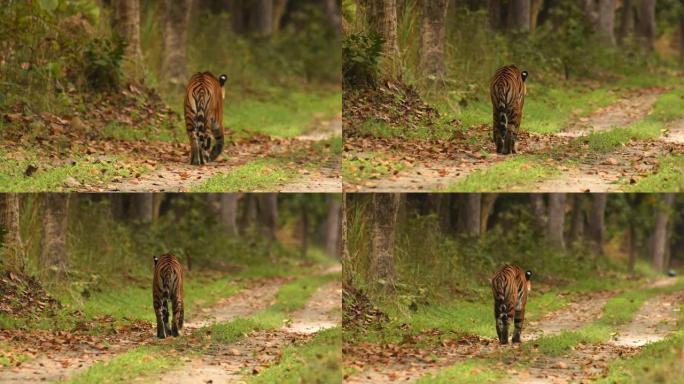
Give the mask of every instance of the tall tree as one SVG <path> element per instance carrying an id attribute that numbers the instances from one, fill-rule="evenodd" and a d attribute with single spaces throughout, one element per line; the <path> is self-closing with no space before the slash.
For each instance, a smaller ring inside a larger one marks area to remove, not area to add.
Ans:
<path id="1" fill-rule="evenodd" d="M 531 0 L 530 9 L 530 31 L 534 32 L 536 29 L 538 24 L 538 20 L 539 14 L 541 11 L 543 3 L 543 0 Z"/>
<path id="2" fill-rule="evenodd" d="M 511 0 L 509 9 L 510 21 L 509 27 L 512 29 L 526 32 L 530 30 L 531 0 Z"/>
<path id="3" fill-rule="evenodd" d="M 468 235 L 474 235 L 476 236 L 480 234 L 481 224 L 481 193 L 466 193 L 460 195 L 458 211 L 459 212 L 458 221 L 458 233 Z"/>
<path id="4" fill-rule="evenodd" d="M 684 68 L 684 6 L 682 6 L 680 11 L 679 14 L 679 43 L 680 59 L 680 63 Z"/>
<path id="5" fill-rule="evenodd" d="M 126 43 L 125 55 L 133 65 L 132 65 L 136 72 L 134 75 L 136 78 L 142 74 L 142 53 L 140 43 L 140 5 L 139 0 L 112 0 L 112 25 L 114 30 Z"/>
<path id="6" fill-rule="evenodd" d="M 274 9 L 274 0 L 253 0 L 251 3 L 252 17 L 250 18 L 251 22 L 251 30 L 255 33 L 261 36 L 267 37 L 272 35 L 274 23 L 273 21 Z"/>
<path id="7" fill-rule="evenodd" d="M 534 215 L 535 222 L 539 231 L 541 232 L 546 230 L 547 223 L 546 210 L 546 206 L 544 200 L 544 195 L 539 193 L 533 193 L 529 195 L 532 211 Z"/>
<path id="8" fill-rule="evenodd" d="M 639 21 L 639 25 L 644 47 L 650 51 L 653 51 L 655 47 L 656 25 L 655 0 L 641 0 L 641 7 Z"/>
<path id="9" fill-rule="evenodd" d="M 499 195 L 498 193 L 483 193 L 481 199 L 482 204 L 480 216 L 480 233 L 483 237 L 486 234 L 488 226 L 488 221 L 492 210 L 497 199 Z"/>
<path id="10" fill-rule="evenodd" d="M 448 1 L 446 0 L 421 1 L 421 16 L 420 53 L 419 68 L 424 78 L 429 79 L 433 85 L 443 86 L 446 75 L 446 68 L 444 60 L 444 54 L 446 30 L 446 21 Z"/>
<path id="11" fill-rule="evenodd" d="M 2 262 L 6 266 L 14 270 L 23 271 L 25 267 L 24 252 L 20 229 L 20 195 L 16 193 L 5 193 L 0 195 L 0 226 L 5 233 L 3 241 L 2 258 Z"/>
<path id="12" fill-rule="evenodd" d="M 634 19 L 635 15 L 634 6 L 633 0 L 623 0 L 622 3 L 620 21 L 620 25 L 617 37 L 617 43 L 622 44 L 625 38 L 632 34 L 634 30 Z"/>
<path id="13" fill-rule="evenodd" d="M 502 8 L 503 10 L 502 0 L 488 0 L 488 12 L 490 27 L 495 30 L 502 29 Z"/>
<path id="14" fill-rule="evenodd" d="M 326 252 L 329 256 L 336 257 L 340 257 L 340 243 L 341 245 L 340 237 L 341 235 L 340 230 L 341 222 L 340 218 L 341 214 L 340 205 L 340 201 L 333 196 L 328 196 L 327 200 L 328 204 L 328 211 L 325 223 L 325 246 Z"/>
<path id="15" fill-rule="evenodd" d="M 663 272 L 667 266 L 665 263 L 666 259 L 666 252 L 668 245 L 668 238 L 667 233 L 668 227 L 668 223 L 671 213 L 675 195 L 672 193 L 661 194 L 661 201 L 656 206 L 655 221 L 655 225 L 653 234 L 652 259 L 653 266 L 656 271 Z"/>
<path id="16" fill-rule="evenodd" d="M 209 206 L 217 218 L 217 222 L 222 226 L 226 235 L 232 237 L 237 235 L 237 226 L 236 222 L 237 212 L 237 205 L 238 195 L 235 193 L 212 193 L 207 195 L 207 199 Z"/>
<path id="17" fill-rule="evenodd" d="M 598 30 L 604 42 L 611 45 L 615 45 L 614 23 L 616 0 L 598 0 Z"/>
<path id="18" fill-rule="evenodd" d="M 379 289 L 387 291 L 393 291 L 395 278 L 394 259 L 395 231 L 399 207 L 400 197 L 398 194 L 385 193 L 374 193 L 371 198 L 371 235 L 370 260 L 368 281 L 385 283 L 378 286 Z"/>
<path id="19" fill-rule="evenodd" d="M 261 225 L 261 230 L 264 235 L 272 244 L 276 239 L 276 233 L 278 217 L 277 206 L 277 193 L 262 193 L 257 195 L 257 200 L 258 214 Z"/>
<path id="20" fill-rule="evenodd" d="M 340 7 L 337 0 L 324 0 L 323 4 L 326 16 L 330 24 L 335 31 L 338 36 L 341 34 L 341 26 L 342 20 Z"/>
<path id="21" fill-rule="evenodd" d="M 596 255 L 601 256 L 604 254 L 603 248 L 604 234 L 604 227 L 605 209 L 607 201 L 607 194 L 603 193 L 596 193 L 592 195 L 591 209 L 589 213 L 588 234 L 592 245 L 592 249 Z"/>
<path id="22" fill-rule="evenodd" d="M 60 279 L 64 277 L 68 269 L 67 237 L 69 201 L 69 195 L 64 193 L 45 193 L 43 196 L 43 206 L 44 216 L 42 224 L 43 228 L 41 255 L 42 266 L 47 269 L 48 273 L 54 277 Z"/>
<path id="23" fill-rule="evenodd" d="M 152 222 L 155 218 L 155 213 L 154 194 L 150 193 L 135 193 L 127 195 L 130 201 L 129 210 L 129 219 L 136 220 L 142 222 Z"/>
<path id="24" fill-rule="evenodd" d="M 192 0 L 164 0 L 164 30 L 162 52 L 162 64 L 161 71 L 165 80 L 174 85 L 183 85 L 186 81 L 186 67 L 187 35 L 188 27 L 192 5 Z"/>
<path id="25" fill-rule="evenodd" d="M 396 0 L 364 0 L 366 16 L 368 25 L 372 31 L 382 36 L 385 42 L 383 46 L 383 53 L 390 67 L 394 68 L 394 62 L 399 53 L 397 34 L 397 5 Z"/>
<path id="26" fill-rule="evenodd" d="M 570 230 L 569 238 L 568 239 L 570 244 L 571 244 L 580 239 L 584 231 L 585 214 L 584 213 L 584 203 L 583 205 L 584 196 L 580 194 L 572 194 L 572 214 Z"/>
<path id="27" fill-rule="evenodd" d="M 563 193 L 551 193 L 549 195 L 547 235 L 551 243 L 555 246 L 562 249 L 565 247 L 564 236 L 565 201 L 567 196 Z"/>
<path id="28" fill-rule="evenodd" d="M 347 223 L 348 225 L 347 213 L 348 215 L 347 206 L 347 194 L 343 192 L 342 197 L 341 215 L 342 255 L 342 263 L 343 267 L 342 276 L 342 280 L 343 286 L 347 286 L 351 284 L 352 278 L 355 274 L 348 246 L 348 230 Z"/>

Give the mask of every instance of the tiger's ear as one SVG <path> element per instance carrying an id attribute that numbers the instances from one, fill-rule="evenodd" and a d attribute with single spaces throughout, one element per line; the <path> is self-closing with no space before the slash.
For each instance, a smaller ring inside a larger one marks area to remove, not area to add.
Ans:
<path id="1" fill-rule="evenodd" d="M 527 280 L 529 281 L 532 275 L 532 271 L 529 270 L 525 272 L 526 281 Z"/>
<path id="2" fill-rule="evenodd" d="M 159 260 L 157 256 L 154 256 L 153 258 L 155 266 L 157 264 L 158 260 Z"/>
<path id="3" fill-rule="evenodd" d="M 526 81 L 526 80 L 528 76 L 528 72 L 527 71 L 523 71 L 522 70 L 521 75 L 523 82 Z"/>
<path id="4" fill-rule="evenodd" d="M 219 81 L 222 88 L 227 80 L 227 76 L 225 74 L 221 74 L 219 77 Z"/>

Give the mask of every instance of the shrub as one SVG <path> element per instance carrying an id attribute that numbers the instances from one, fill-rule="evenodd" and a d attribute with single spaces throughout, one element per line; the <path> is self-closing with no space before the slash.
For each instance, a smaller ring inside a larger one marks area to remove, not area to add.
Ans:
<path id="1" fill-rule="evenodd" d="M 105 90 L 113 90 L 118 88 L 121 75 L 121 63 L 123 56 L 125 44 L 123 40 L 117 36 L 110 38 L 95 38 L 89 41 L 84 49 L 83 56 L 83 68 L 88 86 L 94 90 L 100 91 Z"/>
<path id="2" fill-rule="evenodd" d="M 342 45 L 343 73 L 343 86 L 348 87 L 359 88 L 375 86 L 378 73 L 378 63 L 384 40 L 378 33 L 370 33 L 368 34 L 352 34 L 345 38 Z"/>

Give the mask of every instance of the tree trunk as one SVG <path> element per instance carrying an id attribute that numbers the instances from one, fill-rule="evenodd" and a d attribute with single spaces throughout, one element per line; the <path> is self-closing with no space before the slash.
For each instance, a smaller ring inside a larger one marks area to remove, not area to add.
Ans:
<path id="1" fill-rule="evenodd" d="M 278 220 L 277 209 L 277 193 L 261 193 L 257 195 L 258 212 L 261 225 L 261 230 L 263 235 L 268 239 L 270 243 L 274 242 L 276 238 L 277 220 Z"/>
<path id="2" fill-rule="evenodd" d="M 399 194 L 376 193 L 371 196 L 371 210 L 372 214 L 371 233 L 371 241 L 369 273 L 369 277 L 368 281 L 378 284 L 377 288 L 384 291 L 393 291 L 395 278 L 394 259 L 395 228 L 399 206 Z"/>
<path id="3" fill-rule="evenodd" d="M 528 32 L 530 29 L 531 0 L 510 0 L 511 8 L 511 23 L 510 27 L 515 30 L 526 32 Z"/>
<path id="4" fill-rule="evenodd" d="M 461 195 L 459 209 L 458 233 L 470 236 L 476 236 L 480 234 L 481 212 L 481 193 L 466 193 Z"/>
<path id="5" fill-rule="evenodd" d="M 655 9 L 656 0 L 641 0 L 641 10 L 639 19 L 640 25 L 640 30 L 642 37 L 644 46 L 648 51 L 653 51 L 655 47 L 656 26 Z"/>
<path id="6" fill-rule="evenodd" d="M 502 0 L 488 0 L 488 12 L 490 25 L 491 29 L 496 30 L 502 30 L 502 21 L 503 23 L 502 14 L 502 10 L 503 6 L 502 4 Z"/>
<path id="7" fill-rule="evenodd" d="M 244 207 L 240 218 L 239 229 L 241 234 L 245 233 L 255 224 L 257 217 L 257 198 L 258 194 L 245 194 L 243 198 L 244 200 L 243 205 Z"/>
<path id="8" fill-rule="evenodd" d="M 540 233 L 544 233 L 546 229 L 547 225 L 546 206 L 544 200 L 544 195 L 537 193 L 529 194 L 532 211 L 534 215 L 535 222 Z"/>
<path id="9" fill-rule="evenodd" d="M 273 25 L 272 29 L 273 33 L 277 33 L 280 30 L 282 17 L 284 16 L 286 9 L 287 4 L 287 0 L 274 0 L 273 9 Z"/>
<path id="10" fill-rule="evenodd" d="M 337 0 L 324 0 L 323 4 L 326 16 L 331 26 L 335 31 L 338 36 L 341 34 L 341 11 Z"/>
<path id="11" fill-rule="evenodd" d="M 683 68 L 684 66 L 684 6 L 683 8 L 680 12 L 679 21 L 679 43 L 680 59 L 680 63 Z"/>
<path id="12" fill-rule="evenodd" d="M 669 242 L 667 235 L 668 222 L 670 217 L 675 195 L 672 193 L 666 193 L 661 196 L 661 202 L 656 208 L 656 212 L 655 225 L 653 235 L 652 260 L 654 269 L 659 272 L 663 272 L 667 266 L 665 264 L 665 253 Z"/>
<path id="13" fill-rule="evenodd" d="M 615 7 L 615 0 L 599 0 L 598 8 L 598 31 L 604 42 L 611 45 L 615 45 L 614 25 Z"/>
<path id="14" fill-rule="evenodd" d="M 225 8 L 227 9 L 230 15 L 231 23 L 232 28 L 235 33 L 242 35 L 246 34 L 248 27 L 248 14 L 245 8 L 244 0 L 224 0 Z"/>
<path id="15" fill-rule="evenodd" d="M 251 31 L 259 36 L 268 37 L 272 35 L 273 31 L 274 0 L 253 0 L 251 4 L 252 6 Z"/>
<path id="16" fill-rule="evenodd" d="M 543 0 L 531 0 L 530 9 L 530 31 L 533 32 L 536 30 L 538 23 L 538 17 L 541 10 L 543 4 Z"/>
<path id="17" fill-rule="evenodd" d="M 43 209 L 44 213 L 41 255 L 42 266 L 47 269 L 49 275 L 58 279 L 64 278 L 68 269 L 67 237 L 68 229 L 68 221 L 69 195 L 62 193 L 45 193 L 43 200 Z"/>
<path id="18" fill-rule="evenodd" d="M 226 235 L 232 237 L 237 235 L 237 226 L 236 222 L 237 208 L 237 193 L 210 193 L 206 195 L 208 204 L 212 212 L 217 217 L 216 221 L 221 225 L 224 230 Z"/>
<path id="19" fill-rule="evenodd" d="M 548 218 L 548 237 L 551 244 L 561 249 L 565 249 L 564 236 L 565 201 L 567 196 L 563 193 L 549 193 Z"/>
<path id="20" fill-rule="evenodd" d="M 597 193 L 592 195 L 592 203 L 589 215 L 589 227 L 588 229 L 593 251 L 596 256 L 601 256 L 604 254 L 603 250 L 604 222 L 605 210 L 607 199 L 607 194 L 603 193 Z"/>
<path id="21" fill-rule="evenodd" d="M 498 193 L 483 193 L 482 196 L 482 205 L 480 217 L 480 235 L 483 236 L 486 234 L 488 227 L 488 220 L 490 216 L 491 211 L 498 197 Z"/>
<path id="22" fill-rule="evenodd" d="M 441 87 L 445 84 L 446 70 L 444 59 L 445 36 L 446 32 L 447 0 L 431 0 L 421 2 L 422 21 L 421 28 L 420 53 L 419 68 L 424 78 L 428 80 L 430 83 Z"/>
<path id="23" fill-rule="evenodd" d="M 129 195 L 131 205 L 129 208 L 129 217 L 133 220 L 144 222 L 150 222 L 154 220 L 155 205 L 154 204 L 154 194 L 150 193 L 137 193 Z"/>
<path id="24" fill-rule="evenodd" d="M 0 226 L 5 233 L 3 241 L 2 264 L 14 270 L 22 272 L 25 270 L 25 264 L 24 251 L 20 228 L 20 195 L 16 193 L 5 193 L 0 195 Z"/>
<path id="25" fill-rule="evenodd" d="M 628 231 L 629 235 L 629 239 L 628 262 L 628 271 L 633 274 L 634 270 L 636 261 L 636 226 L 635 219 L 631 218 L 629 222 L 629 227 Z"/>
<path id="26" fill-rule="evenodd" d="M 140 43 L 140 7 L 139 0 L 112 0 L 112 26 L 114 30 L 126 43 L 125 56 L 132 63 L 136 73 L 134 74 L 136 78 L 142 75 L 142 53 Z"/>
<path id="27" fill-rule="evenodd" d="M 306 204 L 302 203 L 301 210 L 301 246 L 300 250 L 301 254 L 301 258 L 304 259 L 308 253 L 309 239 L 309 219 L 308 210 Z"/>
<path id="28" fill-rule="evenodd" d="M 187 34 L 190 15 L 190 11 L 192 7 L 192 0 L 165 0 L 164 13 L 164 30 L 162 50 L 162 65 L 161 69 L 162 77 L 174 86 L 183 86 L 186 82 L 186 70 Z"/>
<path id="29" fill-rule="evenodd" d="M 620 26 L 617 38 L 619 44 L 622 44 L 625 38 L 632 34 L 634 30 L 634 6 L 632 0 L 623 0 L 622 4 Z"/>
<path id="30" fill-rule="evenodd" d="M 348 224 L 347 215 L 347 194 L 343 192 L 342 196 L 341 219 L 342 245 L 342 282 L 344 287 L 351 285 L 352 279 L 355 274 L 354 267 L 351 260 L 351 255 L 348 246 L 348 232 L 347 228 Z"/>
<path id="31" fill-rule="evenodd" d="M 396 0 L 368 0 L 365 2 L 367 7 L 366 12 L 368 25 L 371 31 L 377 33 L 384 38 L 383 53 L 390 67 L 394 69 L 394 63 L 399 53 L 397 37 L 397 13 Z"/>
<path id="32" fill-rule="evenodd" d="M 340 258 L 340 218 L 341 214 L 340 207 L 340 201 L 332 196 L 327 197 L 328 205 L 328 212 L 325 225 L 325 246 L 326 252 L 330 257 Z"/>
<path id="33" fill-rule="evenodd" d="M 576 241 L 580 239 L 584 231 L 584 217 L 583 196 L 579 194 L 573 194 L 572 212 L 571 227 L 569 237 L 569 243 L 572 244 Z"/>

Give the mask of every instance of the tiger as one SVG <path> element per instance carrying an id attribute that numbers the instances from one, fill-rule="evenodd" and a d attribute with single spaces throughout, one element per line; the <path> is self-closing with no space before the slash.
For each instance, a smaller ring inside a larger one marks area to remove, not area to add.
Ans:
<path id="1" fill-rule="evenodd" d="M 191 165 L 202 165 L 217 158 L 222 151 L 224 143 L 223 110 L 223 100 L 225 96 L 224 85 L 228 79 L 224 73 L 217 78 L 210 72 L 195 73 L 187 84 L 184 105 L 184 113 L 186 128 L 191 143 Z M 211 144 L 211 135 L 215 141 L 213 148 Z"/>
<path id="2" fill-rule="evenodd" d="M 496 146 L 496 152 L 503 154 L 516 153 L 516 141 L 522 118 L 523 112 L 524 98 L 526 94 L 526 86 L 525 82 L 528 76 L 528 72 L 519 70 L 515 65 L 507 65 L 497 70 L 491 81 L 490 88 L 490 93 L 493 109 L 493 140 Z"/>
<path id="3" fill-rule="evenodd" d="M 520 267 L 511 265 L 505 265 L 495 273 L 491 281 L 494 300 L 494 311 L 496 323 L 496 329 L 499 340 L 501 344 L 508 344 L 508 319 L 512 317 L 514 320 L 514 331 L 512 339 L 512 343 L 519 343 L 524 319 L 525 309 L 528 293 L 531 289 L 530 279 L 532 275 L 531 271 L 523 271 Z"/>
<path id="4" fill-rule="evenodd" d="M 153 295 L 153 305 L 155 313 L 157 325 L 157 337 L 162 339 L 169 335 L 175 336 L 179 336 L 179 331 L 182 329 L 184 320 L 183 297 L 183 270 L 182 266 L 176 257 L 170 253 L 166 253 L 158 257 L 154 256 Z M 169 319 L 168 301 L 171 301 L 173 312 L 172 324 L 169 328 L 168 318 Z"/>

